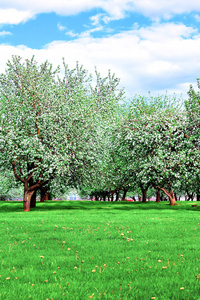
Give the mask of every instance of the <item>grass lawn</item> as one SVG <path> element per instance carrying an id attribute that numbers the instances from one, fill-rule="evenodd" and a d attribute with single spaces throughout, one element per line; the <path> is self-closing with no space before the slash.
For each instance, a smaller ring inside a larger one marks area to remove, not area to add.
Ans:
<path id="1" fill-rule="evenodd" d="M 1 257 L 0 272 L 0 299 L 23 299 L 46 300 L 75 299 L 79 300 L 92 299 L 144 299 L 175 300 L 200 299 L 200 204 L 196 207 L 192 207 L 193 203 L 181 202 L 178 206 L 170 207 L 168 202 L 162 203 L 120 203 L 71 201 L 55 202 L 50 201 L 45 203 L 37 203 L 37 207 L 27 214 L 22 211 L 22 203 L 12 202 L 0 202 L 0 253 Z"/>

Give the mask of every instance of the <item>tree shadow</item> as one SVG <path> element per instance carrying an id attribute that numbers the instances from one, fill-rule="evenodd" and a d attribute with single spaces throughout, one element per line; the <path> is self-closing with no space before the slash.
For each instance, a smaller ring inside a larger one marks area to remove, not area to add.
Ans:
<path id="1" fill-rule="evenodd" d="M 115 211 L 119 210 L 123 211 L 142 210 L 173 210 L 177 211 L 184 210 L 196 211 L 200 211 L 200 204 L 195 203 L 181 202 L 177 202 L 177 206 L 170 206 L 168 201 L 159 203 L 153 202 L 148 202 L 144 203 L 140 202 L 109 202 L 87 201 L 46 201 L 48 202 L 41 203 L 37 202 L 36 207 L 31 209 L 31 212 L 46 212 L 50 211 L 81 210 L 104 210 L 108 212 L 110 210 Z M 23 202 L 11 201 L 6 201 L 4 202 L 0 202 L 0 213 L 4 213 L 14 212 L 19 213 L 23 212 Z"/>

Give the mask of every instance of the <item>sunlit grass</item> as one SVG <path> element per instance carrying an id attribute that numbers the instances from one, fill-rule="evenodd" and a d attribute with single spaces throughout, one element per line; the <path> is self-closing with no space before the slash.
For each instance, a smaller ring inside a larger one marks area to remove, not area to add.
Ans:
<path id="1" fill-rule="evenodd" d="M 166 203 L 120 203 L 76 202 L 50 202 L 37 204 L 37 208 L 28 213 L 22 213 L 22 203 L 0 203 L 0 251 L 1 255 L 0 276 L 0 299 L 78 299 L 176 299 L 200 299 L 200 206 L 192 207 L 192 203 L 181 203 L 175 207 L 171 207 Z"/>

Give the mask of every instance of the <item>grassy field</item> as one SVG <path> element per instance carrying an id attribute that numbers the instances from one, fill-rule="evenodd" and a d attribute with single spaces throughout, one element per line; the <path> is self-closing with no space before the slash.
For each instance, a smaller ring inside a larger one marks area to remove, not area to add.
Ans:
<path id="1" fill-rule="evenodd" d="M 22 213 L 22 203 L 10 202 L 0 202 L 0 252 L 1 256 L 0 273 L 0 299 L 23 299 L 46 300 L 75 299 L 79 300 L 90 299 L 158 299 L 162 300 L 175 299 L 200 299 L 200 205 L 192 208 L 192 203 L 181 202 L 178 206 L 170 207 L 168 203 L 120 203 L 71 201 L 55 202 L 50 201 L 46 203 L 37 203 L 37 207 L 29 213 Z"/>

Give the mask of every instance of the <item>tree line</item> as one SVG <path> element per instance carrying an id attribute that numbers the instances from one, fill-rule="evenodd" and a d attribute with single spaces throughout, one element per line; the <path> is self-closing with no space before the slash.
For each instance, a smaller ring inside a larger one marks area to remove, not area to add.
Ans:
<path id="1" fill-rule="evenodd" d="M 21 57 L 14 56 L 7 63 L 7 67 L 4 73 L 0 74 L 0 158 L 1 178 L 8 178 L 12 172 L 16 180 L 23 185 L 24 193 L 24 211 L 28 211 L 36 205 L 36 193 L 39 189 L 41 196 L 41 202 L 47 199 L 50 192 L 57 193 L 71 187 L 78 189 L 81 195 L 93 197 L 97 200 L 114 200 L 125 199 L 127 192 L 134 194 L 140 190 L 142 195 L 142 201 L 145 202 L 149 192 L 155 191 L 158 202 L 162 192 L 169 198 L 171 206 L 175 204 L 177 193 L 186 194 L 190 197 L 196 196 L 200 201 L 200 95 L 191 85 L 188 94 L 188 98 L 184 103 L 175 97 L 171 98 L 166 96 L 152 97 L 144 97 L 136 95 L 130 100 L 125 100 L 125 91 L 119 88 L 119 79 L 109 71 L 107 77 L 102 77 L 95 68 L 95 77 L 77 63 L 76 68 L 70 69 L 63 59 L 63 68 L 55 68 L 47 61 L 39 65 L 34 58 L 23 61 Z"/>

